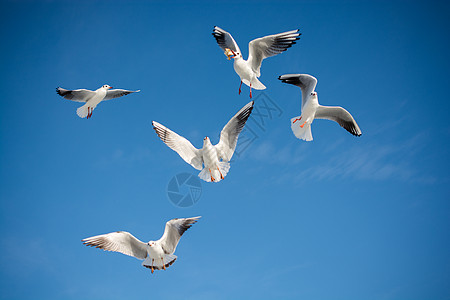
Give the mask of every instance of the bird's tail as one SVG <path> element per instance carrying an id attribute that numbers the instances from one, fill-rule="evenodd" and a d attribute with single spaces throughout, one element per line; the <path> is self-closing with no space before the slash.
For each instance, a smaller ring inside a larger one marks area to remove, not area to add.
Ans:
<path id="1" fill-rule="evenodd" d="M 91 114 L 95 107 L 90 107 L 86 102 L 86 104 L 82 106 L 77 109 L 77 115 L 81 118 L 85 118 L 87 117 L 90 112 Z"/>
<path id="2" fill-rule="evenodd" d="M 255 77 L 254 77 L 251 82 L 251 88 L 257 90 L 263 90 L 267 88 Z M 250 81 L 246 80 L 247 79 L 242 79 L 242 82 L 248 86 L 250 86 Z"/>
<path id="3" fill-rule="evenodd" d="M 313 139 L 311 131 L 311 124 L 307 122 L 307 123 L 304 124 L 304 122 L 301 117 L 302 116 L 298 116 L 291 119 L 291 128 L 295 136 L 300 139 L 307 141 L 312 141 Z M 303 125 L 303 127 L 300 126 Z"/>
<path id="4" fill-rule="evenodd" d="M 218 167 L 210 168 L 205 168 L 200 172 L 198 176 L 203 180 L 207 182 L 218 182 L 222 180 L 227 174 L 230 168 L 230 164 L 227 162 L 219 162 Z"/>
<path id="5" fill-rule="evenodd" d="M 177 256 L 172 254 L 166 254 L 163 259 L 164 260 L 158 259 L 153 260 L 149 257 L 148 256 L 142 264 L 145 267 L 151 269 L 153 265 L 153 270 L 160 270 L 164 268 L 164 265 L 166 269 L 167 268 L 174 263 L 177 258 Z"/>

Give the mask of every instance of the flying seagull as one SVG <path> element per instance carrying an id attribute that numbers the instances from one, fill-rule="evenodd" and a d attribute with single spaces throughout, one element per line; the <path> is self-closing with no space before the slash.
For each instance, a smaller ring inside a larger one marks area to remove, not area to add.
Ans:
<path id="1" fill-rule="evenodd" d="M 58 87 L 56 90 L 58 94 L 66 99 L 78 102 L 82 102 L 87 103 L 77 109 L 77 115 L 82 118 L 86 118 L 89 119 L 92 115 L 93 111 L 99 103 L 103 101 L 108 100 L 130 94 L 130 93 L 139 92 L 140 90 L 135 91 L 131 91 L 122 89 L 113 89 L 108 85 L 104 85 L 98 89 L 94 91 L 88 90 L 86 89 L 68 90 Z"/>
<path id="2" fill-rule="evenodd" d="M 156 270 L 166 269 L 175 262 L 177 256 L 173 255 L 181 237 L 185 231 L 191 227 L 201 217 L 173 219 L 167 222 L 165 226 L 165 230 L 163 235 L 159 240 L 146 243 L 142 242 L 128 232 L 120 231 L 91 237 L 81 240 L 85 245 L 102 249 L 106 251 L 111 251 L 118 252 L 143 260 L 142 266 L 151 269 L 152 274 Z"/>
<path id="3" fill-rule="evenodd" d="M 164 143 L 179 154 L 184 160 L 198 170 L 202 170 L 198 176 L 205 181 L 210 182 L 220 182 L 227 174 L 230 167 L 230 161 L 234 153 L 237 143 L 238 137 L 251 113 L 255 102 L 251 101 L 246 105 L 234 116 L 230 120 L 221 131 L 219 144 L 213 145 L 208 137 L 203 138 L 203 146 L 200 150 L 196 148 L 186 139 L 157 122 L 153 121 L 153 127 L 157 134 Z"/>
<path id="4" fill-rule="evenodd" d="M 241 92 L 241 87 L 243 82 L 250 87 L 250 98 L 252 98 L 252 88 L 259 90 L 267 89 L 259 80 L 261 64 L 263 59 L 276 55 L 285 51 L 298 41 L 300 35 L 299 30 L 294 30 L 286 32 L 255 39 L 249 43 L 249 55 L 247 60 L 243 59 L 242 54 L 237 44 L 231 35 L 231 34 L 220 28 L 215 26 L 212 34 L 228 59 L 234 58 L 234 68 L 241 80 L 239 88 L 239 95 Z"/>
<path id="5" fill-rule="evenodd" d="M 362 133 L 358 125 L 350 113 L 342 107 L 332 107 L 319 105 L 318 100 L 317 92 L 314 91 L 317 83 L 317 79 L 311 75 L 303 74 L 287 74 L 278 77 L 282 82 L 295 85 L 301 88 L 302 94 L 301 116 L 297 117 L 291 119 L 291 127 L 294 134 L 297 138 L 309 141 L 313 140 L 311 132 L 311 125 L 314 119 L 327 119 L 337 122 L 342 127 L 355 136 L 360 136 Z"/>

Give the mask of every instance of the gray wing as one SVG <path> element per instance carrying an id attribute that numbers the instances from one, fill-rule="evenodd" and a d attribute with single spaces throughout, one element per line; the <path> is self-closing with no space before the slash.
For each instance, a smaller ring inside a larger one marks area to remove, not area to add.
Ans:
<path id="1" fill-rule="evenodd" d="M 216 147 L 219 157 L 226 162 L 230 161 L 233 155 L 238 141 L 238 137 L 246 123 L 253 109 L 254 101 L 251 101 L 246 105 L 234 116 L 230 120 L 225 126 L 221 132 L 220 136 L 220 140 Z"/>
<path id="2" fill-rule="evenodd" d="M 201 150 L 196 148 L 185 138 L 172 131 L 158 122 L 153 121 L 152 124 L 155 131 L 161 140 L 168 146 L 173 150 L 177 152 L 184 160 L 198 170 L 202 170 L 203 159 Z"/>
<path id="3" fill-rule="evenodd" d="M 299 30 L 293 30 L 287 32 L 271 35 L 253 40 L 249 43 L 249 54 L 248 61 L 252 68 L 255 73 L 256 71 L 258 78 L 260 75 L 260 70 L 261 64 L 263 59 L 276 55 L 285 51 L 293 45 L 296 44 L 296 40 L 298 40 L 300 35 Z"/>
<path id="4" fill-rule="evenodd" d="M 161 245 L 163 249 L 166 254 L 170 254 L 174 253 L 181 237 L 187 229 L 188 229 L 195 223 L 196 223 L 200 216 L 196 217 L 188 218 L 173 219 L 167 222 L 165 226 L 165 230 L 163 235 L 159 241 L 158 241 Z"/>
<path id="5" fill-rule="evenodd" d="M 342 127 L 352 134 L 359 137 L 362 133 L 358 125 L 352 116 L 348 111 L 341 107 L 335 107 L 321 106 L 320 104 L 316 111 L 315 118 L 318 119 L 326 119 L 334 121 L 338 123 Z"/>
<path id="6" fill-rule="evenodd" d="M 91 98 L 96 95 L 96 92 L 94 91 L 83 89 L 71 90 L 67 90 L 60 87 L 59 86 L 56 90 L 57 94 L 58 94 L 66 99 L 78 102 L 85 102 Z"/>
<path id="7" fill-rule="evenodd" d="M 314 91 L 317 84 L 317 79 L 314 77 L 310 75 L 306 74 L 284 74 L 286 75 L 279 76 L 279 78 L 278 79 L 285 83 L 295 85 L 301 88 L 302 94 L 302 109 L 305 104 L 308 100 L 311 95 L 312 92 Z"/>
<path id="8" fill-rule="evenodd" d="M 120 97 L 127 95 L 131 93 L 140 92 L 140 90 L 133 91 L 121 89 L 111 89 L 106 91 L 108 92 L 103 100 L 108 100 Z"/>
<path id="9" fill-rule="evenodd" d="M 127 232 L 123 231 L 120 231 L 112 233 L 90 237 L 82 240 L 84 245 L 102 249 L 108 251 L 119 252 L 129 256 L 135 257 L 142 260 L 147 257 L 147 245 L 136 238 L 131 234 Z"/>
<path id="10" fill-rule="evenodd" d="M 212 34 L 215 38 L 220 48 L 225 51 L 226 48 L 233 50 L 236 53 L 240 53 L 240 50 L 237 44 L 231 35 L 231 34 L 220 28 L 216 26 L 215 26 Z"/>

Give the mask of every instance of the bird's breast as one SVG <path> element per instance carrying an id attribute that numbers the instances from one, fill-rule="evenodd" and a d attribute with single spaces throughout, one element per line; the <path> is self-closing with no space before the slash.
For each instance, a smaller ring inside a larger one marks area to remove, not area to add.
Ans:
<path id="1" fill-rule="evenodd" d="M 252 68 L 248 66 L 247 61 L 246 61 L 242 59 L 239 59 L 234 61 L 234 68 L 237 74 L 242 78 L 244 78 L 250 80 L 253 74 Z"/>
<path id="2" fill-rule="evenodd" d="M 205 163 L 205 166 L 211 167 L 215 165 L 218 160 L 217 153 L 217 152 L 214 146 L 210 145 L 208 145 L 203 148 L 203 159 Z"/>

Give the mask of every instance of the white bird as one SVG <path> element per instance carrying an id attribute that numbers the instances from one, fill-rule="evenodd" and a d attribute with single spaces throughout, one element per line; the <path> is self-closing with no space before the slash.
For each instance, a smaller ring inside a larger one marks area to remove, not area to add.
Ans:
<path id="1" fill-rule="evenodd" d="M 104 85 L 98 89 L 94 91 L 88 90 L 86 89 L 68 90 L 58 87 L 56 90 L 58 94 L 66 99 L 78 102 L 82 102 L 87 103 L 77 109 L 77 115 L 82 118 L 87 117 L 88 120 L 92 115 L 93 111 L 99 103 L 103 101 L 108 100 L 130 94 L 131 93 L 138 92 L 141 90 L 133 91 L 126 90 L 120 89 L 113 89 L 108 85 Z"/>
<path id="2" fill-rule="evenodd" d="M 249 44 L 249 55 L 247 60 L 243 59 L 242 54 L 237 44 L 231 35 L 231 34 L 220 28 L 215 26 L 212 34 L 215 38 L 218 44 L 222 48 L 229 61 L 230 57 L 234 58 L 234 68 L 241 80 L 239 88 L 239 95 L 241 92 L 241 87 L 243 82 L 250 87 L 250 98 L 252 98 L 252 88 L 259 90 L 267 89 L 259 80 L 261 64 L 263 59 L 279 54 L 291 47 L 300 36 L 299 30 L 295 30 L 259 38 L 252 40 Z"/>
<path id="3" fill-rule="evenodd" d="M 153 127 L 157 134 L 164 143 L 179 154 L 184 160 L 198 170 L 202 170 L 198 176 L 205 181 L 210 182 L 219 182 L 226 176 L 229 170 L 230 166 L 229 162 L 233 156 L 237 143 L 238 137 L 244 126 L 252 111 L 254 102 L 252 101 L 246 105 L 234 116 L 230 120 L 221 131 L 219 144 L 213 145 L 208 137 L 203 138 L 203 145 L 202 149 L 197 149 L 185 138 L 172 131 L 161 124 L 153 121 Z"/>
<path id="4" fill-rule="evenodd" d="M 175 262 L 177 256 L 173 255 L 181 237 L 187 229 L 189 229 L 201 217 L 198 217 L 175 219 L 168 221 L 165 226 L 165 230 L 163 236 L 158 240 L 145 243 L 136 238 L 128 232 L 123 231 L 119 231 L 107 234 L 90 237 L 82 240 L 85 245 L 102 249 L 106 251 L 110 251 L 119 252 L 145 261 L 141 264 L 146 268 L 150 268 L 152 273 L 156 270 L 166 269 Z"/>
<path id="5" fill-rule="evenodd" d="M 350 113 L 342 107 L 332 107 L 319 105 L 317 93 L 314 91 L 317 83 L 317 79 L 311 75 L 303 74 L 287 74 L 279 77 L 282 82 L 295 85 L 301 88 L 302 94 L 301 116 L 297 117 L 291 119 L 291 127 L 294 134 L 297 138 L 309 141 L 313 140 L 311 132 L 311 125 L 314 119 L 327 119 L 337 122 L 342 127 L 355 136 L 360 136 L 362 133 L 358 125 Z"/>

